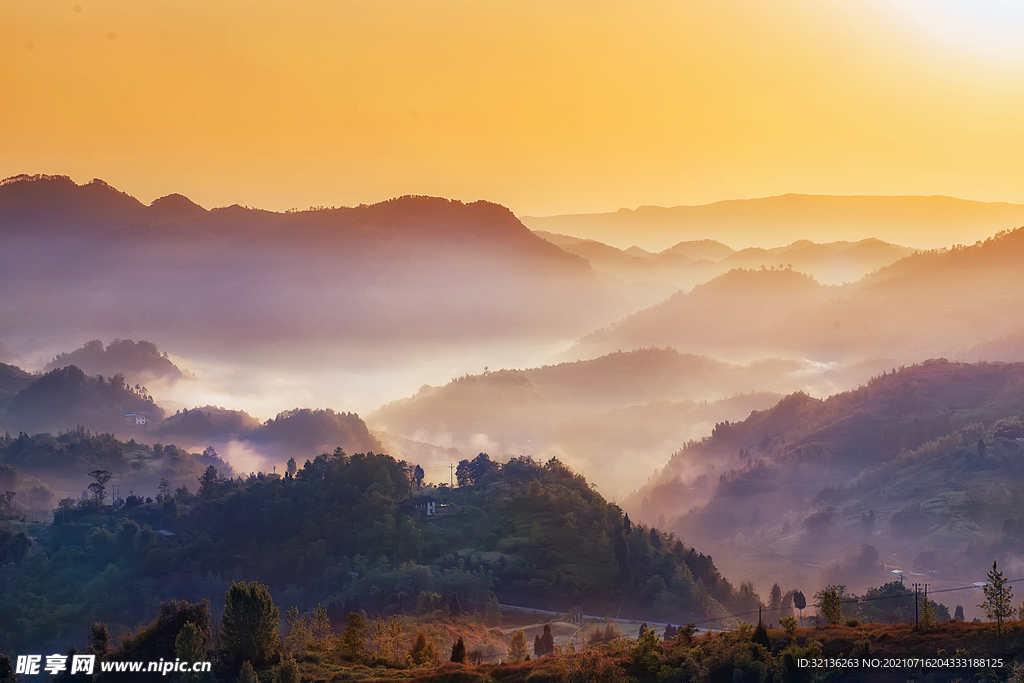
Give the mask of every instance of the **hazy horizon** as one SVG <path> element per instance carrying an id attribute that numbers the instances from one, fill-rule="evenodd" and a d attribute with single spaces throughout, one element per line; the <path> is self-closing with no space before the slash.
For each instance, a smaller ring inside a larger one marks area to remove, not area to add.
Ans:
<path id="1" fill-rule="evenodd" d="M 1024 140 L 1014 112 L 1021 109 L 1023 54 L 1016 37 L 1024 23 L 1024 11 L 1005 2 L 942 0 L 924 13 L 905 0 L 877 0 L 858 4 L 788 0 L 757 7 L 731 1 L 705 5 L 650 2 L 642 10 L 613 3 L 598 7 L 527 2 L 503 8 L 443 0 L 427 8 L 393 0 L 365 5 L 308 0 L 298 12 L 267 4 L 214 6 L 189 0 L 168 11 L 98 0 L 70 5 L 6 4 L 0 12 L 0 53 L 9 105 L 0 115 L 0 125 L 17 132 L 0 163 L 0 175 L 59 172 L 84 181 L 96 176 L 148 202 L 173 188 L 205 206 L 242 204 L 278 210 L 322 204 L 370 203 L 407 193 L 497 201 L 526 216 L 615 211 L 623 207 L 700 205 L 723 200 L 797 193 L 835 195 L 937 195 L 1024 203 L 1024 172 L 1017 161 Z"/>
<path id="2" fill-rule="evenodd" d="M 156 4 L 85 0 L 54 4 L 13 0 L 0 6 L 0 128 L 6 132 L 0 168 L 0 471 L 11 483 L 8 517 L 47 516 L 102 466 L 148 497 L 165 475 L 192 489 L 209 466 L 234 476 L 298 461 L 298 479 L 206 480 L 202 500 L 184 505 L 173 531 L 224 521 L 231 551 L 217 568 L 211 535 L 188 561 L 224 579 L 257 575 L 255 551 L 232 544 L 278 513 L 256 489 L 323 502 L 328 526 L 303 512 L 284 553 L 266 553 L 280 580 L 292 571 L 309 601 L 352 598 L 371 572 L 413 561 L 431 564 L 423 576 L 490 572 L 480 605 L 517 582 L 563 607 L 633 596 L 675 624 L 715 616 L 717 602 L 702 615 L 674 612 L 664 596 L 699 581 L 676 541 L 715 558 L 738 594 L 731 610 L 777 579 L 810 595 L 831 582 L 863 589 L 891 580 L 891 565 L 935 573 L 933 586 L 959 587 L 992 564 L 1024 570 L 1024 409 L 1024 42 L 1024 6 L 1002 0 L 872 0 L 559 3 L 390 0 Z M 416 536 L 429 525 L 403 507 L 420 483 L 396 459 L 423 466 L 428 483 L 455 479 L 454 464 L 484 455 L 510 466 L 507 479 L 481 457 L 459 486 L 436 494 L 459 512 L 430 530 L 436 541 L 402 550 L 387 534 Z M 339 448 L 377 454 L 372 475 L 305 495 L 351 463 L 316 457 Z M 600 581 L 565 582 L 582 541 L 603 566 Z M 234 506 L 244 494 L 253 503 L 219 519 L 214 497 Z M 358 522 L 343 521 L 337 510 L 370 502 Z M 156 506 L 138 528 L 158 542 Z M 289 570 L 280 561 L 293 548 L 305 558 Z M 659 552 L 670 564 L 629 568 Z M 503 504 L 516 522 L 485 520 Z M 381 610 L 398 589 L 380 582 Z M 647 529 L 630 537 L 622 512 Z"/>

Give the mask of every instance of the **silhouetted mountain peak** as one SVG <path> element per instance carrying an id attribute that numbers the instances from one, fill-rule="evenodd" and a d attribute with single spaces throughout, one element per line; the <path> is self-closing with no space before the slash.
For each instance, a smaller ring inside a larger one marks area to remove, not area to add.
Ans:
<path id="1" fill-rule="evenodd" d="M 694 260 L 706 260 L 717 262 L 733 254 L 736 250 L 718 241 L 710 239 L 694 240 L 680 242 L 661 253 L 669 253 L 681 255 Z"/>
<path id="2" fill-rule="evenodd" d="M 150 205 L 149 213 L 160 218 L 188 218 L 206 213 L 205 209 L 188 198 L 180 194 L 174 193 L 154 200 Z"/>
<path id="3" fill-rule="evenodd" d="M 143 204 L 133 197 L 116 189 L 98 178 L 80 186 L 66 176 L 22 175 L 9 178 L 0 184 L 0 223 L 27 231 L 35 231 L 41 228 L 47 228 L 68 231 L 97 226 L 108 226 L 112 223 L 121 223 L 139 217 L 145 208 Z"/>

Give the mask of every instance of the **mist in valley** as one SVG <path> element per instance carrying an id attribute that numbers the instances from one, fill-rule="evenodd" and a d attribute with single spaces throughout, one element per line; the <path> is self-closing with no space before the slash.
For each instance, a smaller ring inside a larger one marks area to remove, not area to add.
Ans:
<path id="1" fill-rule="evenodd" d="M 971 362 L 1020 360 L 1022 232 L 1001 233 L 978 245 L 923 252 L 875 239 L 754 248 L 704 238 L 679 241 L 661 253 L 619 248 L 554 232 L 532 233 L 503 206 L 410 196 L 371 206 L 278 214 L 236 206 L 208 211 L 177 195 L 144 205 L 101 182 L 78 186 L 62 178 L 21 179 L 0 186 L 5 249 L 0 255 L 3 428 L 12 433 L 104 431 L 139 444 L 136 469 L 117 473 L 119 486 L 151 496 L 162 478 L 184 487 L 213 462 L 231 474 L 282 473 L 292 457 L 301 465 L 321 453 L 382 451 L 423 467 L 429 484 L 453 481 L 451 466 L 485 452 L 501 463 L 520 456 L 564 462 L 633 515 L 707 553 L 733 581 L 753 580 L 764 598 L 772 582 L 805 590 L 840 582 L 858 591 L 887 582 L 896 567 L 958 585 L 983 569 L 972 557 L 1021 558 L 1014 531 L 1001 531 L 1020 493 L 987 475 L 1017 471 L 1015 442 L 998 441 L 977 461 L 978 440 L 994 440 L 998 422 L 1020 417 L 1015 380 L 987 378 L 1006 404 L 984 411 L 954 393 L 923 409 L 935 387 L 894 369 L 940 357 Z M 32 459 L 19 461 L 19 503 L 34 514 L 88 485 L 87 462 L 71 477 L 50 476 Z M 896 414 L 895 441 L 871 445 L 877 425 L 859 416 L 888 409 L 833 396 L 880 383 L 909 395 Z M 149 413 L 146 426 L 124 424 L 126 412 Z M 978 481 L 958 488 L 956 471 L 966 467 Z M 886 467 L 908 478 L 894 491 Z M 912 455 L 922 448 L 938 449 L 940 460 Z M 180 465 L 157 449 L 181 448 Z"/>

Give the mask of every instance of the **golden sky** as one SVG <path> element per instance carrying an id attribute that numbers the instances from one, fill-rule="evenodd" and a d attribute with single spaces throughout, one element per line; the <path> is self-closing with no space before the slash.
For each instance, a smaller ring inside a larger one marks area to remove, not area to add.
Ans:
<path id="1" fill-rule="evenodd" d="M 1024 203 L 1024 22 L 1024 7 L 1006 0 L 674 0 L 409 0 L 0 0 L 0 176 L 28 173 L 68 174 L 80 183 L 97 176 L 145 201 L 178 191 L 208 207 L 239 203 L 279 210 L 314 205 L 352 205 L 409 193 L 499 201 L 522 215 L 611 210 L 647 204 L 668 206 L 792 192 L 842 194 L 942 194 L 973 199 Z"/>

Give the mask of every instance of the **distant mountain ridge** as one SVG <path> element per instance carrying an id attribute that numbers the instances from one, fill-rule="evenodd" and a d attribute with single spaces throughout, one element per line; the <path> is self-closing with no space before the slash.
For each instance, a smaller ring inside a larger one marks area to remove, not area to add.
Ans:
<path id="1" fill-rule="evenodd" d="M 622 250 L 597 241 L 537 230 L 536 234 L 566 251 L 586 259 L 596 271 L 606 273 L 630 282 L 660 282 L 673 287 L 686 290 L 732 269 L 791 268 L 813 276 L 820 283 L 834 285 L 858 281 L 868 274 L 890 265 L 913 252 L 911 249 L 869 237 L 857 242 L 840 241 L 820 244 L 807 240 L 800 240 L 785 246 L 771 248 L 749 247 L 738 251 L 718 241 L 709 239 L 681 242 L 658 253 L 648 252 L 635 246 Z"/>
<path id="2" fill-rule="evenodd" d="M 9 235 L 25 229 L 48 228 L 81 236 L 83 227 L 95 232 L 93 236 L 120 239 L 133 236 L 160 237 L 207 235 L 218 240 L 251 239 L 285 240 L 292 245 L 297 240 L 329 240 L 336 237 L 382 239 L 453 236 L 519 245 L 548 258 L 586 270 L 586 265 L 537 238 L 506 208 L 484 200 L 470 203 L 434 197 L 408 195 L 373 204 L 354 207 L 320 208 L 282 213 L 234 205 L 206 210 L 178 193 L 155 199 L 149 207 L 98 178 L 80 186 L 66 176 L 15 176 L 0 183 L 0 231 Z"/>
<path id="3" fill-rule="evenodd" d="M 688 352 L 727 358 L 771 355 L 808 358 L 823 362 L 846 362 L 880 355 L 899 359 L 900 363 L 941 356 L 955 357 L 958 352 L 986 341 L 1018 334 L 1023 326 L 1014 312 L 1024 309 L 1024 229 L 1002 232 L 972 246 L 914 253 L 851 284 L 827 287 L 791 269 L 734 270 L 583 337 L 566 356 L 593 358 L 620 349 L 670 346 Z"/>
<path id="4" fill-rule="evenodd" d="M 872 237 L 917 248 L 933 248 L 959 243 L 970 243 L 1006 229 L 1013 229 L 1024 225 L 1024 206 L 1002 202 L 981 202 L 942 196 L 840 196 L 787 194 L 764 198 L 727 200 L 704 205 L 670 207 L 646 206 L 609 213 L 577 214 L 542 217 L 522 216 L 521 220 L 532 229 L 596 240 L 624 248 L 634 243 L 648 250 L 658 251 L 681 241 L 712 238 L 734 246 L 769 247 L 798 240 L 857 240 Z"/>
<path id="5" fill-rule="evenodd" d="M 445 450 L 456 447 L 466 457 L 482 450 L 500 456 L 524 453 L 547 457 L 553 455 L 591 474 L 600 487 L 625 495 L 644 482 L 654 468 L 660 466 L 680 441 L 701 435 L 717 421 L 747 417 L 750 411 L 772 405 L 783 393 L 797 389 L 826 393 L 868 374 L 863 368 L 826 370 L 807 362 L 766 358 L 742 366 L 667 348 L 645 348 L 626 352 L 614 352 L 596 359 L 525 369 L 506 369 L 459 377 L 442 386 L 423 386 L 415 395 L 388 404 L 367 415 L 367 422 L 388 448 L 425 460 L 449 457 Z"/>
<path id="6" fill-rule="evenodd" d="M 574 336 L 628 311 L 631 304 L 596 277 L 587 262 L 535 236 L 507 208 L 486 201 L 469 202 L 409 195 L 371 205 L 279 213 L 234 206 L 205 210 L 181 195 L 168 195 L 147 206 L 98 179 L 81 186 L 62 176 L 19 176 L 0 183 L 0 233 L 6 248 L 0 255 L 0 282 L 7 296 L 7 320 L 19 320 L 17 327 L 0 321 L 0 333 L 6 340 L 76 330 L 81 335 L 159 339 L 161 344 L 185 350 L 276 344 L 299 328 L 305 340 L 362 345 L 385 339 L 390 344 L 506 336 Z"/>

